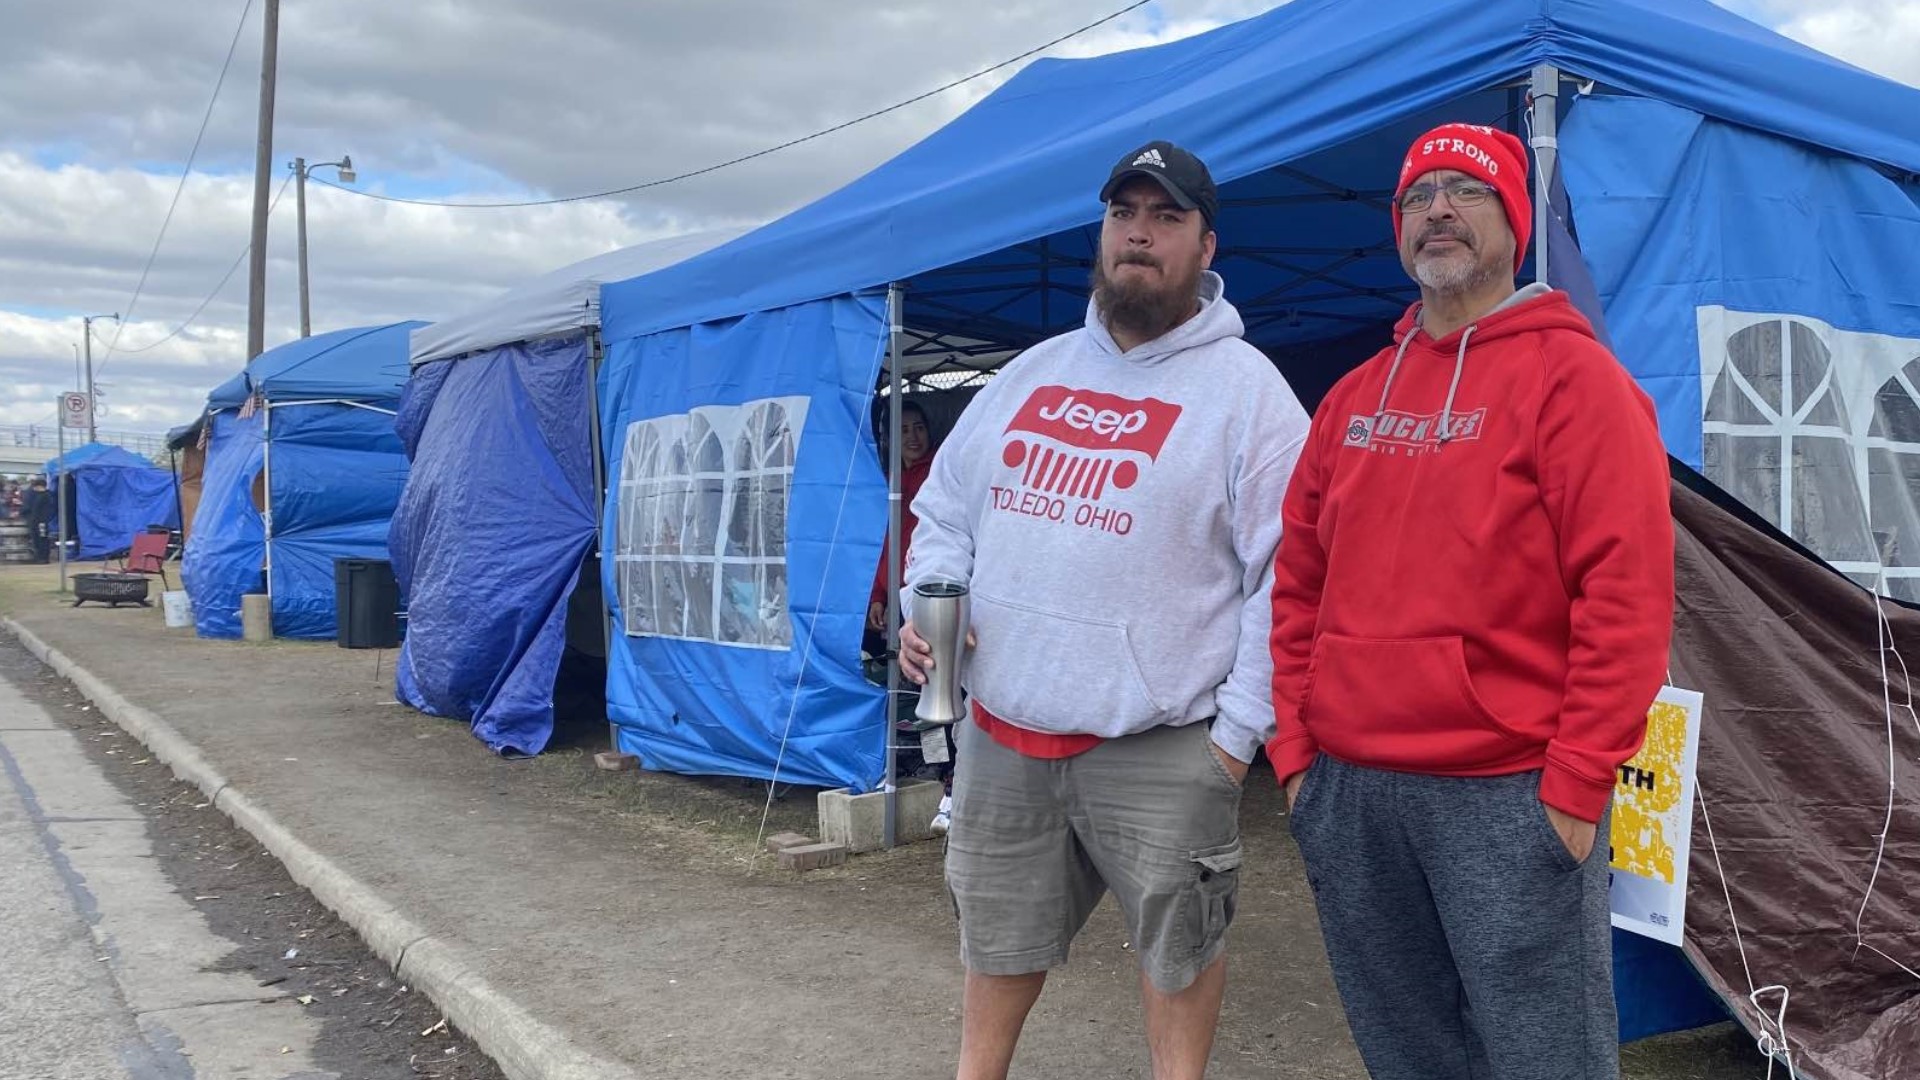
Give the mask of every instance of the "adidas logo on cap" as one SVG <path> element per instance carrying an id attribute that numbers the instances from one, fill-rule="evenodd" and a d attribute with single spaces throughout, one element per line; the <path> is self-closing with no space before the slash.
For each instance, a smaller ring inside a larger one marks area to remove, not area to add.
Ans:
<path id="1" fill-rule="evenodd" d="M 1147 150 L 1132 160 L 1132 166 L 1150 165 L 1162 169 L 1166 169 L 1166 163 L 1157 148 Z"/>

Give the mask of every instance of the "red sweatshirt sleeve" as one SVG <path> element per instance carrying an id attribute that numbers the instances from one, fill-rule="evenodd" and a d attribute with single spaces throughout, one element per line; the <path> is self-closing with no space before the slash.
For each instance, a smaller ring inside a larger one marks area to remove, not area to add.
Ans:
<path id="1" fill-rule="evenodd" d="M 1322 493 L 1324 489 L 1322 420 L 1339 412 L 1323 405 L 1315 418 L 1282 505 L 1283 529 L 1276 555 L 1270 647 L 1273 659 L 1273 692 L 1276 734 L 1267 746 L 1268 757 L 1281 782 L 1306 769 L 1318 753 L 1317 745 L 1303 722 L 1302 713 L 1315 626 L 1317 622 L 1327 563 L 1318 528 Z"/>
<path id="2" fill-rule="evenodd" d="M 1614 358 L 1599 346 L 1583 342 L 1584 347 L 1550 359 L 1538 430 L 1536 451 L 1543 502 L 1558 531 L 1561 578 L 1571 600 L 1569 663 L 1559 729 L 1548 745 L 1540 800 L 1582 820 L 1597 821 L 1613 789 L 1618 767 L 1639 750 L 1644 739 L 1647 711 L 1665 678 L 1673 617 L 1674 545 L 1667 463 L 1652 403 Z"/>

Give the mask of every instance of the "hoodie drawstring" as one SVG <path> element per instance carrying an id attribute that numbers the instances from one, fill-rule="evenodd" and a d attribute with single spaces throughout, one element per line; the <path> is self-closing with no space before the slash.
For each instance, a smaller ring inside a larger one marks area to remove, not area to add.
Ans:
<path id="1" fill-rule="evenodd" d="M 1414 331 L 1409 331 L 1402 339 L 1389 370 L 1376 412 L 1376 416 L 1385 412 L 1391 387 L 1407 350 L 1412 340 Z"/>
<path id="2" fill-rule="evenodd" d="M 1439 441 L 1443 444 L 1452 440 L 1453 434 L 1451 428 L 1452 411 L 1458 387 L 1463 376 L 1465 359 L 1468 343 L 1478 325 L 1474 324 L 1466 327 L 1461 337 L 1456 357 L 1456 363 L 1441 415 Z M 1386 412 L 1391 387 L 1416 331 L 1410 331 L 1402 337 L 1384 384 L 1375 416 Z"/>
<path id="3" fill-rule="evenodd" d="M 1451 421 L 1456 392 L 1462 377 L 1469 339 L 1477 328 L 1477 324 L 1467 326 L 1462 335 L 1457 352 L 1455 367 L 1441 415 L 1441 429 L 1438 440 L 1443 444 L 1450 442 L 1453 436 Z"/>

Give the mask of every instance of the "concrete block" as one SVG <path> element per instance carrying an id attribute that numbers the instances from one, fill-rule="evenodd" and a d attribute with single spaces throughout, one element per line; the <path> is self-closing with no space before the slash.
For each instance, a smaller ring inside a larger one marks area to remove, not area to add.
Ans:
<path id="1" fill-rule="evenodd" d="M 801 834 L 790 832 L 780 832 L 767 837 L 765 841 L 766 848 L 769 853 L 778 854 L 787 849 L 816 843 L 812 838 Z"/>
<path id="2" fill-rule="evenodd" d="M 844 788 L 820 792 L 817 798 L 821 841 L 843 844 L 854 854 L 882 849 L 883 845 L 885 794 L 879 791 L 856 795 Z M 927 840 L 933 837 L 930 826 L 944 792 L 943 784 L 932 780 L 913 780 L 900 783 L 897 790 L 898 812 L 896 823 L 896 842 L 905 843 Z"/>
<path id="3" fill-rule="evenodd" d="M 841 865 L 847 861 L 849 854 L 847 846 L 831 843 L 817 843 L 788 848 L 778 853 L 779 867 L 801 872 Z"/>
<path id="4" fill-rule="evenodd" d="M 615 772 L 636 770 L 641 767 L 639 758 L 635 755 L 616 752 L 596 752 L 594 759 L 596 767 L 603 771 Z"/>

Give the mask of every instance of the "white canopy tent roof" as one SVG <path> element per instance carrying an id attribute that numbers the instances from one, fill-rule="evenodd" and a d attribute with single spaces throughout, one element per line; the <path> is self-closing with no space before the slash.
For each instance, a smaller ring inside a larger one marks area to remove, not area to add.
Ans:
<path id="1" fill-rule="evenodd" d="M 416 330 L 411 337 L 410 358 L 413 365 L 456 357 L 520 341 L 527 341 L 598 325 L 601 283 L 630 279 L 670 266 L 726 243 L 750 230 L 744 229 L 718 229 L 668 237 L 595 256 L 512 287 L 481 306 Z"/>

